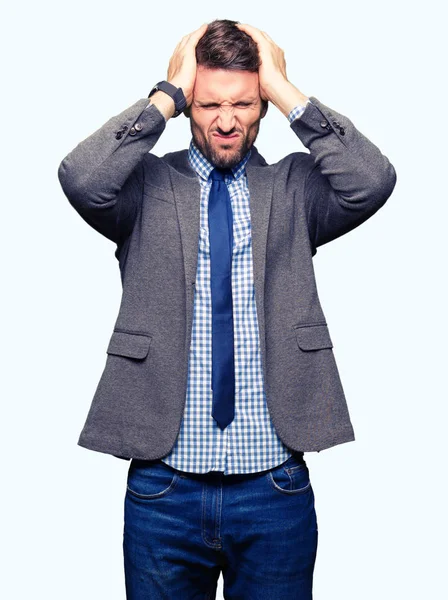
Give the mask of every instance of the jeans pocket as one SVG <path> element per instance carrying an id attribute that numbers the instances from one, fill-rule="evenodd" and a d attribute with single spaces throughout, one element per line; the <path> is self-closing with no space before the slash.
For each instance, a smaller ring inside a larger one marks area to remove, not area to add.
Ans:
<path id="1" fill-rule="evenodd" d="M 297 457 L 293 455 L 286 461 L 280 465 L 270 470 L 266 475 L 271 485 L 277 492 L 287 494 L 304 494 L 311 491 L 312 488 L 310 479 L 308 466 L 302 456 Z"/>
<path id="2" fill-rule="evenodd" d="M 134 498 L 142 500 L 150 500 L 165 497 L 173 491 L 179 479 L 179 472 L 160 460 L 151 461 L 136 459 L 132 459 L 128 471 L 126 492 Z"/>

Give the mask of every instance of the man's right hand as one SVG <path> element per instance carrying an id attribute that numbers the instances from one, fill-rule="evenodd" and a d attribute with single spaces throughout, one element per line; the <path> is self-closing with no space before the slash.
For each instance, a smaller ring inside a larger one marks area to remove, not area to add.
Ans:
<path id="1" fill-rule="evenodd" d="M 187 102 L 187 107 L 191 105 L 193 97 L 193 92 L 195 83 L 197 66 L 195 49 L 198 42 L 207 29 L 208 24 L 206 23 L 196 30 L 184 36 L 177 45 L 170 60 L 167 75 L 167 81 L 182 89 Z M 175 108 L 173 100 L 166 94 L 162 91 L 158 91 L 151 96 L 150 101 L 156 105 L 163 113 L 166 119 L 170 118 L 174 113 Z"/>
<path id="2" fill-rule="evenodd" d="M 185 96 L 187 103 L 187 108 L 192 102 L 193 92 L 196 76 L 196 71 L 197 67 L 195 49 L 198 42 L 205 32 L 209 24 L 205 23 L 196 30 L 191 33 L 184 36 L 176 47 L 170 60 L 167 75 L 168 81 L 177 87 L 181 87 Z"/>

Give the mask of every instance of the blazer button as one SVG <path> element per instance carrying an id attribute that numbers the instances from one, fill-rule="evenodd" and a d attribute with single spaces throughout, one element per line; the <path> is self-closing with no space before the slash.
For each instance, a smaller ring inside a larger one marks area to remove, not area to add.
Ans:
<path id="1" fill-rule="evenodd" d="M 320 124 L 322 128 L 326 128 L 328 124 L 328 122 L 324 120 L 323 122 L 322 120 Z"/>
<path id="2" fill-rule="evenodd" d="M 115 136 L 115 138 L 119 140 L 119 138 L 120 140 L 123 134 L 121 131 L 118 131 Z"/>
<path id="3" fill-rule="evenodd" d="M 129 135 L 133 136 L 136 135 L 137 131 L 136 131 L 135 127 L 131 127 L 129 131 Z"/>
<path id="4" fill-rule="evenodd" d="M 141 123 L 135 123 L 134 127 L 136 131 L 141 131 L 142 129 L 142 127 Z"/>

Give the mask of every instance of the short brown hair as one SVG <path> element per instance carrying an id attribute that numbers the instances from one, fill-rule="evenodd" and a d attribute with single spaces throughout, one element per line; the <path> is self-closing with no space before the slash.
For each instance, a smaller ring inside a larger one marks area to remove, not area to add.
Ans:
<path id="1" fill-rule="evenodd" d="M 250 35 L 234 26 L 240 21 L 236 21 L 225 19 L 220 20 L 216 19 L 209 23 L 207 29 L 196 45 L 196 61 L 198 66 L 214 69 L 239 70 L 246 70 L 252 72 L 257 72 L 261 63 L 257 44 Z M 262 113 L 268 102 L 262 99 Z"/>
<path id="2" fill-rule="evenodd" d="M 225 19 L 221 20 L 216 19 L 207 25 L 208 26 L 205 32 L 196 45 L 196 58 L 197 64 L 209 68 L 234 69 L 247 70 L 253 72 L 259 71 L 260 61 L 257 45 L 249 35 L 235 26 L 239 22 Z"/>

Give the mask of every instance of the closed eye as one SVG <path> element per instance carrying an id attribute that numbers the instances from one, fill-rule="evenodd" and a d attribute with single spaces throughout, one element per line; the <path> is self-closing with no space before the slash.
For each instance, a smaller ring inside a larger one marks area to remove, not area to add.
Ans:
<path id="1" fill-rule="evenodd" d="M 208 103 L 210 104 L 205 104 L 201 105 L 203 109 L 204 108 L 216 108 L 220 106 L 219 104 L 215 103 Z M 234 106 L 243 107 L 247 107 L 252 105 L 252 103 L 244 102 L 239 102 L 233 105 Z"/>

